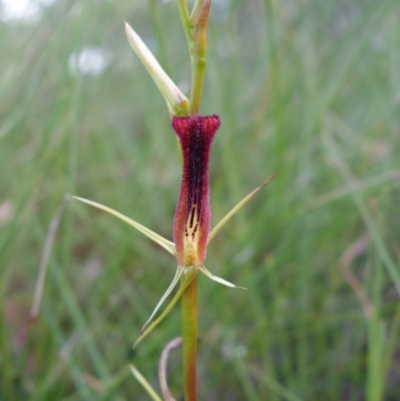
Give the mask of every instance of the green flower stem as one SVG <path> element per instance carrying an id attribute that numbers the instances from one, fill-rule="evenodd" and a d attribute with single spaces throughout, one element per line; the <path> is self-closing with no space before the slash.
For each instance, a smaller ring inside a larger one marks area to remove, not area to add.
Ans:
<path id="1" fill-rule="evenodd" d="M 192 88 L 190 97 L 189 114 L 198 114 L 199 112 L 202 92 L 203 86 L 204 76 L 207 62 L 204 54 L 204 58 L 200 55 L 192 56 Z"/>
<path id="2" fill-rule="evenodd" d="M 190 17 L 193 20 L 198 12 L 204 0 L 196 0 L 194 5 L 193 6 L 192 11 Z"/>
<path id="3" fill-rule="evenodd" d="M 189 115 L 199 114 L 206 65 L 207 41 L 207 33 L 208 17 L 210 8 L 211 0 L 196 0 L 191 16 L 189 13 L 186 0 L 178 0 L 178 7 L 182 23 L 189 49 L 191 60 L 191 70 L 192 74 L 191 91 L 189 106 Z M 196 376 L 196 367 L 198 332 L 197 278 L 197 268 L 193 266 L 185 269 L 181 279 L 181 286 L 187 284 L 187 280 L 191 280 L 184 291 L 181 299 L 182 317 L 183 364 L 183 369 L 184 391 L 185 401 L 197 401 Z"/>
<path id="4" fill-rule="evenodd" d="M 188 267 L 182 278 L 182 284 L 183 286 L 186 280 L 191 280 L 190 284 L 187 287 L 182 296 L 181 302 L 182 310 L 182 329 L 183 351 L 183 369 L 184 391 L 184 397 L 185 401 L 197 401 L 196 380 L 196 365 L 197 353 L 198 331 L 198 317 L 197 294 L 197 267 Z"/>
<path id="5" fill-rule="evenodd" d="M 189 47 L 192 41 L 191 34 L 192 27 L 192 23 L 191 18 L 190 18 L 186 0 L 178 0 L 178 7 L 182 24 L 187 42 Z"/>
<path id="6" fill-rule="evenodd" d="M 207 36 L 208 18 L 211 4 L 211 0 L 202 0 L 200 1 L 196 1 L 192 16 L 193 29 L 192 36 L 192 41 L 190 47 L 192 74 L 192 81 L 189 108 L 189 114 L 198 114 L 200 107 L 204 78 L 207 61 Z"/>
<path id="7" fill-rule="evenodd" d="M 186 0 L 178 0 L 178 7 L 182 23 L 189 49 L 191 60 L 191 68 L 192 76 L 189 114 L 199 114 L 205 71 L 207 62 L 206 56 L 207 50 L 207 32 L 209 9 L 210 11 L 211 0 L 196 0 L 190 16 Z"/>

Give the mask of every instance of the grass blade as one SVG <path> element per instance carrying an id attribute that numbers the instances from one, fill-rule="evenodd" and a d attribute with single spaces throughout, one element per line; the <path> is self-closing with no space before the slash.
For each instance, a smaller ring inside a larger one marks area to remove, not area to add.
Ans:
<path id="1" fill-rule="evenodd" d="M 136 379 L 143 387 L 154 401 L 162 401 L 162 400 L 144 377 L 136 368 L 133 364 L 130 364 L 129 367 L 132 374 Z"/>

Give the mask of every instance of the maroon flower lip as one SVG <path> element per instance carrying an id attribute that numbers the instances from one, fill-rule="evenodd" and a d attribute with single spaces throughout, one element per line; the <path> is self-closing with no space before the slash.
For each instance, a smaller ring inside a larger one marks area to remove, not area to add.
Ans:
<path id="1" fill-rule="evenodd" d="M 209 196 L 209 161 L 212 141 L 220 125 L 220 119 L 217 115 L 205 116 L 194 115 L 187 117 L 173 117 L 172 126 L 178 137 L 182 151 L 183 163 L 182 183 L 174 220 L 173 235 L 176 248 L 177 259 L 179 266 L 202 265 L 206 257 L 207 240 L 210 228 L 211 214 Z"/>

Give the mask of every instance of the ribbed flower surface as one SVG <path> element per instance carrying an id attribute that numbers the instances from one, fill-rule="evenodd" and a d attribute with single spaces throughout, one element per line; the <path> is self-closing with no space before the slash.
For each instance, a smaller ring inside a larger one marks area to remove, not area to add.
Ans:
<path id="1" fill-rule="evenodd" d="M 172 126 L 178 137 L 182 152 L 183 160 L 183 168 L 181 188 L 174 220 L 173 233 L 177 258 L 179 266 L 202 265 L 206 259 L 207 242 L 210 226 L 210 220 L 211 216 L 209 194 L 209 161 L 212 142 L 216 132 L 221 124 L 218 115 L 204 116 L 195 115 L 187 117 L 173 117 Z"/>

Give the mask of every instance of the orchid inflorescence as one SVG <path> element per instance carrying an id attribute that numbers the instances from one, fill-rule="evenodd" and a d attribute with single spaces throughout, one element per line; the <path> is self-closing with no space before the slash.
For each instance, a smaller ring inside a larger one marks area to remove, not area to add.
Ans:
<path id="1" fill-rule="evenodd" d="M 197 0 L 190 15 L 185 0 L 177 0 L 191 55 L 192 67 L 192 89 L 190 102 L 169 77 L 136 32 L 126 22 L 125 26 L 128 39 L 133 49 L 153 79 L 166 101 L 172 120 L 172 127 L 176 134 L 182 157 L 182 176 L 181 187 L 173 223 L 173 242 L 172 242 L 132 219 L 104 205 L 79 197 L 75 199 L 107 212 L 124 221 L 162 247 L 177 259 L 177 268 L 174 278 L 147 321 L 142 328 L 139 338 L 135 342 L 134 347 L 159 324 L 183 295 L 199 271 L 212 280 L 231 288 L 242 288 L 212 274 L 205 266 L 207 246 L 219 231 L 237 211 L 249 201 L 258 191 L 269 183 L 276 175 L 274 175 L 244 198 L 210 231 L 211 215 L 209 193 L 209 162 L 212 143 L 215 135 L 221 123 L 218 115 L 203 116 L 198 114 L 206 59 L 206 33 L 211 0 Z M 161 314 L 149 325 L 164 302 L 180 281 L 179 288 Z M 183 333 L 184 347 L 185 337 Z M 195 394 L 191 399 L 195 400 Z"/>

